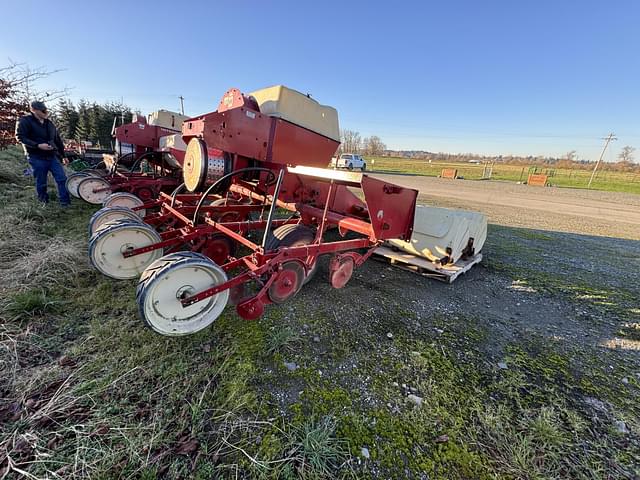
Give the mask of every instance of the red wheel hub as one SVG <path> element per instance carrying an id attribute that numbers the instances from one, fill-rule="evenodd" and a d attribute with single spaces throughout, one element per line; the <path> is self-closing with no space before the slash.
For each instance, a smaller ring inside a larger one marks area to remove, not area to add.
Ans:
<path id="1" fill-rule="evenodd" d="M 282 266 L 282 270 L 277 273 L 277 276 L 269 288 L 268 293 L 269 299 L 275 303 L 282 303 L 297 293 L 301 287 L 305 277 L 303 265 L 296 261 L 291 261 L 283 264 Z"/>

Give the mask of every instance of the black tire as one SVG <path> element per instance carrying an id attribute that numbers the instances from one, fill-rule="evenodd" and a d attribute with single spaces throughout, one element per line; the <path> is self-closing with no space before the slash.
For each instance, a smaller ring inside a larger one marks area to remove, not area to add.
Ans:
<path id="1" fill-rule="evenodd" d="M 299 224 L 287 224 L 274 229 L 271 235 L 268 239 L 265 246 L 265 251 L 275 250 L 281 247 L 287 247 L 307 245 L 314 241 L 316 233 L 315 230 L 307 226 Z M 316 262 L 305 278 L 303 285 L 310 281 L 317 271 L 318 263 L 316 257 Z"/>
<path id="2" fill-rule="evenodd" d="M 138 306 L 139 315 L 147 327 L 161 334 L 168 335 L 156 329 L 149 321 L 146 317 L 144 308 L 145 302 L 145 298 L 149 286 L 160 279 L 168 270 L 187 264 L 192 264 L 196 265 L 204 263 L 213 264 L 218 268 L 220 268 L 206 256 L 202 254 L 194 252 L 174 252 L 158 259 L 149 265 L 142 274 L 136 288 L 136 302 Z M 216 316 L 212 322 L 218 317 Z"/>
<path id="3" fill-rule="evenodd" d="M 361 166 L 361 170 L 362 172 L 366 171 L 366 163 L 363 163 L 362 168 Z"/>
<path id="4" fill-rule="evenodd" d="M 159 234 L 149 225 L 145 224 L 141 221 L 129 219 L 117 219 L 104 224 L 102 228 L 95 232 L 89 239 L 88 250 L 89 263 L 95 268 L 103 274 L 111 278 L 122 279 L 131 278 L 133 277 L 117 277 L 110 275 L 102 270 L 94 261 L 94 252 L 98 241 L 120 229 L 129 226 L 135 226 L 143 228 L 157 236 L 155 240 L 156 242 L 160 242 L 162 240 Z"/>
<path id="5" fill-rule="evenodd" d="M 127 218 L 121 218 L 104 223 L 104 228 L 110 228 L 122 225 L 139 224 L 144 223 L 142 222 Z M 91 243 L 100 231 L 98 231 L 89 236 L 89 250 L 91 250 Z"/>
<path id="6" fill-rule="evenodd" d="M 213 220 L 218 221 L 223 220 L 226 215 L 227 217 L 226 222 L 242 221 L 244 220 L 239 212 L 229 211 Z M 225 198 L 221 198 L 211 202 L 210 205 L 215 207 L 220 206 L 232 206 L 239 204 L 233 200 L 229 200 Z M 219 223 L 224 223 L 223 221 Z M 235 215 L 235 217 L 232 216 Z"/>
<path id="7" fill-rule="evenodd" d="M 349 169 L 347 170 L 351 170 L 349 171 L 353 170 L 353 165 L 350 163 L 349 163 L 347 168 Z"/>
<path id="8" fill-rule="evenodd" d="M 130 209 L 125 207 L 104 207 L 99 210 L 90 218 L 89 223 L 89 238 L 95 233 L 94 228 L 95 223 L 107 212 L 106 208 L 110 212 L 122 212 L 123 216 L 122 219 L 135 220 L 139 220 L 139 223 L 144 223 L 140 217 L 134 212 Z"/>
<path id="9" fill-rule="evenodd" d="M 174 252 L 166 255 L 156 260 L 149 265 L 143 272 L 139 280 L 138 285 L 136 292 L 136 296 L 138 296 L 138 290 L 141 284 L 157 271 L 165 266 L 166 262 L 180 259 L 189 257 L 190 258 L 201 258 L 205 256 L 197 252 L 187 251 L 182 251 L 180 252 Z"/>

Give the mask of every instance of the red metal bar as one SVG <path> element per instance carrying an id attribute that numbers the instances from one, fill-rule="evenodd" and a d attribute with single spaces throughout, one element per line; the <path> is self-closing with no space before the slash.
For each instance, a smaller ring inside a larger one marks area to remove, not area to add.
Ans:
<path id="1" fill-rule="evenodd" d="M 223 224 L 217 223 L 211 221 L 210 225 L 213 225 L 213 228 L 230 237 L 240 243 L 255 251 L 259 246 L 250 241 L 240 234 L 235 232 Z M 206 219 L 207 223 L 209 223 L 208 219 Z M 242 222 L 246 224 L 250 222 Z"/>
<path id="2" fill-rule="evenodd" d="M 256 275 L 260 275 L 280 264 L 285 259 L 301 259 L 313 255 L 319 255 L 341 251 L 363 248 L 367 248 L 372 246 L 372 242 L 365 238 L 341 241 L 295 247 L 286 247 L 277 253 L 259 255 L 255 257 L 248 255 L 243 258 L 248 268 L 252 269 L 252 273 Z M 227 289 L 231 288 L 244 282 L 248 275 L 246 272 L 219 285 L 215 286 L 184 299 L 180 303 L 185 307 L 201 301 Z M 257 258 L 262 265 L 257 266 L 255 269 L 247 264 L 250 258 Z"/>
<path id="3" fill-rule="evenodd" d="M 128 258 L 133 256 L 143 254 L 155 250 L 170 247 L 181 243 L 184 241 L 180 238 L 175 237 L 156 243 L 129 251 L 125 251 L 123 254 L 123 257 Z"/>
<path id="4" fill-rule="evenodd" d="M 232 192 L 240 194 L 253 200 L 260 201 L 266 203 L 267 200 L 264 195 L 259 194 L 241 185 L 237 184 L 232 184 L 229 189 Z M 296 212 L 296 205 L 293 203 L 286 203 L 280 200 L 276 200 L 276 205 L 281 208 L 291 211 Z"/>
<path id="5" fill-rule="evenodd" d="M 339 227 L 341 231 L 347 230 L 356 232 L 367 236 L 374 242 L 376 239 L 371 224 L 365 221 L 351 217 L 349 217 L 329 211 L 326 215 L 327 220 Z M 324 212 L 320 209 L 309 205 L 298 205 L 300 213 L 317 218 L 322 218 Z"/>
<path id="6" fill-rule="evenodd" d="M 191 226 L 193 226 L 193 223 L 190 218 L 184 216 L 181 212 L 167 204 L 164 204 L 162 208 L 168 210 L 168 212 L 180 220 L 186 225 Z"/>

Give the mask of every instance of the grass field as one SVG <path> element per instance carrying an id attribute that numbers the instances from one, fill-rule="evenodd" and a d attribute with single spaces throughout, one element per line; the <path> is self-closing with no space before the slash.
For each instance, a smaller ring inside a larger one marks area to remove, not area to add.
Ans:
<path id="1" fill-rule="evenodd" d="M 472 180 L 481 180 L 483 175 L 484 165 L 461 163 L 429 162 L 425 160 L 386 157 L 367 157 L 367 169 L 387 173 L 399 173 L 432 176 L 439 176 L 443 168 L 457 168 L 459 176 Z M 599 171 L 593 181 L 591 188 L 595 190 L 614 191 L 640 194 L 640 173 L 630 173 L 609 171 L 605 169 Z M 552 186 L 575 188 L 587 188 L 591 174 L 590 170 L 538 167 L 538 173 L 548 173 L 554 175 L 549 178 L 549 182 Z M 517 165 L 495 164 L 493 168 L 491 179 L 516 182 L 527 180 L 529 167 Z"/>
<path id="2" fill-rule="evenodd" d="M 239 478 L 275 479 L 390 478 L 431 479 L 631 479 L 640 474 L 638 405 L 639 379 L 637 365 L 620 360 L 615 351 L 592 348 L 581 339 L 569 350 L 548 337 L 525 330 L 506 335 L 492 326 L 505 311 L 499 292 L 513 291 L 510 303 L 539 301 L 533 312 L 547 304 L 578 311 L 590 332 L 606 319 L 623 325 L 628 339 L 640 339 L 632 287 L 607 288 L 587 269 L 569 277 L 541 275 L 535 261 L 554 236 L 520 229 L 491 226 L 487 260 L 467 283 L 447 287 L 369 260 L 344 290 L 332 290 L 323 277 L 315 279 L 288 303 L 267 308 L 265 316 L 256 322 L 241 321 L 230 306 L 209 330 L 184 338 L 164 338 L 145 328 L 138 317 L 134 281 L 115 281 L 99 275 L 86 262 L 87 222 L 96 208 L 76 201 L 70 210 L 35 205 L 31 179 L 22 177 L 19 151 L 0 153 L 0 478 L 103 479 L 216 479 Z M 469 307 L 478 294 L 481 309 Z M 514 269 L 514 258 L 529 265 Z"/>

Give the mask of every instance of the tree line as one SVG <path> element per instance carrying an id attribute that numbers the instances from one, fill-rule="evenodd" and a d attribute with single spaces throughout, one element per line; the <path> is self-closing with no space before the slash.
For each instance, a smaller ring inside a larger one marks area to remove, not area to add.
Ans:
<path id="1" fill-rule="evenodd" d="M 110 102 L 102 104 L 80 100 L 76 106 L 68 99 L 61 99 L 54 111 L 56 125 L 62 138 L 66 140 L 87 141 L 101 148 L 110 148 L 112 143 L 112 130 L 115 118 L 119 124 L 131 122 L 133 113 L 129 107 L 119 102 Z"/>
<path id="2" fill-rule="evenodd" d="M 359 132 L 342 128 L 340 131 L 340 137 L 341 143 L 339 153 L 352 153 L 366 155 L 381 155 L 386 150 L 386 146 L 378 136 L 374 135 L 362 138 Z"/>

